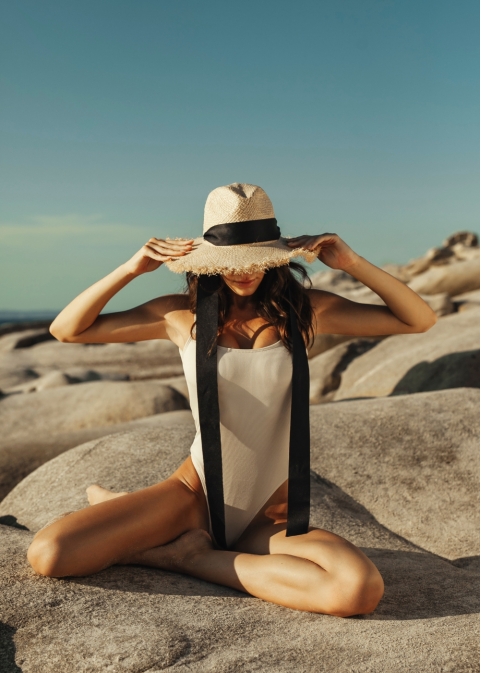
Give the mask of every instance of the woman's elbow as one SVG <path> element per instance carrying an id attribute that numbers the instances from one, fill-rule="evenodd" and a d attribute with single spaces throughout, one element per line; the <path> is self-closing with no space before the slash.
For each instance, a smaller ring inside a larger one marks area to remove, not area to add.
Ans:
<path id="1" fill-rule="evenodd" d="M 431 311 L 428 315 L 425 316 L 423 320 L 419 322 L 419 323 L 416 327 L 415 331 L 421 333 L 426 332 L 432 328 L 437 322 L 438 318 L 435 312 Z"/>
<path id="2" fill-rule="evenodd" d="M 55 324 L 54 320 L 50 325 L 49 327 L 49 331 L 52 336 L 59 341 L 64 341 L 62 332 L 59 327 Z"/>
<path id="3" fill-rule="evenodd" d="M 70 335 L 59 327 L 52 323 L 49 328 L 49 332 L 54 338 L 60 342 L 67 343 L 75 341 L 73 335 Z"/>

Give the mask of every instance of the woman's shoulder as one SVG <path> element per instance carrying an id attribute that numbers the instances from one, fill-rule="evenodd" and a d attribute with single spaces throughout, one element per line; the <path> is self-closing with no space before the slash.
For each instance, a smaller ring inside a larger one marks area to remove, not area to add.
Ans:
<path id="1" fill-rule="evenodd" d="M 177 293 L 179 294 L 169 294 L 160 296 L 150 301 L 149 303 L 152 309 L 162 317 L 166 317 L 170 312 L 183 311 L 190 312 L 190 305 L 189 296 L 186 294 Z"/>
<path id="2" fill-rule="evenodd" d="M 342 298 L 335 294 L 327 291 L 313 288 L 306 289 L 306 292 L 312 306 L 315 311 L 324 311 L 338 304 Z"/>

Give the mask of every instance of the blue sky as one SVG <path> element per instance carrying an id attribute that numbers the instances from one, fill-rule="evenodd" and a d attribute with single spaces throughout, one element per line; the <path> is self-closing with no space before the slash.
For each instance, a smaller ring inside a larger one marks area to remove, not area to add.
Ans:
<path id="1" fill-rule="evenodd" d="M 478 230 L 479 71 L 478 44 L 479 10 L 475 0 L 296 0 L 246 0 L 242 3 L 152 0 L 83 0 L 79 2 L 22 0 L 3 4 L 0 34 L 0 176 L 0 309 L 60 309 L 78 293 L 130 257 L 149 237 L 200 235 L 204 202 L 210 189 L 236 181 L 260 184 L 272 199 L 283 234 L 337 232 L 356 250 L 375 263 L 402 262 L 421 254 L 458 229 Z M 136 280 L 109 303 L 109 309 L 123 309 L 182 287 L 182 279 L 163 268 Z"/>

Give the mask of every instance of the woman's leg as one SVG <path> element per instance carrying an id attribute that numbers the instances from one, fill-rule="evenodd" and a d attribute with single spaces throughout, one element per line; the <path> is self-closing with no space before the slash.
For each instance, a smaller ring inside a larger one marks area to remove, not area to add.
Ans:
<path id="1" fill-rule="evenodd" d="M 39 574 L 56 577 L 89 575 L 121 561 L 125 556 L 166 544 L 191 529 L 208 529 L 207 509 L 199 478 L 189 458 L 170 478 L 163 482 L 142 490 L 110 498 L 86 508 L 69 514 L 37 532 L 28 551 L 28 558 L 32 566 Z"/>
<path id="2" fill-rule="evenodd" d="M 232 587 L 273 603 L 300 610 L 342 616 L 370 613 L 375 609 L 382 596 L 384 588 L 380 573 L 371 561 L 356 547 L 339 536 L 324 530 L 313 529 L 305 535 L 285 538 L 285 524 L 262 524 L 242 537 L 234 551 L 214 550 L 206 531 L 189 531 L 170 544 L 126 557 L 123 562 L 148 565 L 197 577 L 204 580 Z"/>

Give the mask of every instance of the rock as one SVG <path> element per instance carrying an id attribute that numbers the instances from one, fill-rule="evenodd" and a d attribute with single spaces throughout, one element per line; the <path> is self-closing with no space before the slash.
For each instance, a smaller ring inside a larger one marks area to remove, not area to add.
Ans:
<path id="1" fill-rule="evenodd" d="M 29 383 L 40 377 L 39 375 L 34 369 L 27 367 L 0 367 L 0 390 L 3 391 L 24 384 Z"/>
<path id="2" fill-rule="evenodd" d="M 35 576 L 25 560 L 26 551 L 32 536 L 30 532 L 3 526 L 0 530 L 2 591 L 0 606 L 3 629 L 5 672 L 21 670 L 25 673 L 56 673 L 60 671 L 130 673 L 167 670 L 190 671 L 289 673 L 293 671 L 381 671 L 388 673 L 415 671 L 443 671 L 451 673 L 475 673 L 477 664 L 477 626 L 476 573 L 470 568 L 459 567 L 422 551 L 367 550 L 380 568 L 386 582 L 385 596 L 374 614 L 361 618 L 349 619 L 291 611 L 227 588 L 180 575 L 143 567 L 117 566 L 87 578 L 52 579 Z"/>
<path id="3" fill-rule="evenodd" d="M 106 426 L 88 428 L 74 431 L 57 433 L 47 432 L 38 432 L 26 437 L 2 441 L 0 447 L 0 501 L 23 479 L 34 470 L 48 461 L 66 451 L 94 439 L 126 432 L 134 429 L 151 428 L 156 429 L 159 433 L 170 427 L 181 425 L 187 428 L 194 428 L 194 423 L 190 410 L 179 410 L 154 415 L 122 423 Z"/>
<path id="4" fill-rule="evenodd" d="M 4 394 L 24 393 L 39 392 L 46 389 L 60 387 L 71 384 L 71 382 L 68 377 L 63 371 L 53 370 L 44 375 L 31 380 L 3 390 Z"/>
<path id="5" fill-rule="evenodd" d="M 459 312 L 472 309 L 473 308 L 479 308 L 480 304 L 480 290 L 474 290 L 469 292 L 459 295 L 453 298 L 453 302 L 456 308 Z"/>
<path id="6" fill-rule="evenodd" d="M 465 248 L 479 247 L 479 240 L 477 234 L 472 232 L 462 231 L 454 234 L 449 237 L 443 241 L 443 247 L 449 247 L 456 246 L 460 244 Z"/>
<path id="7" fill-rule="evenodd" d="M 370 397 L 462 386 L 476 385 L 476 380 L 473 376 L 472 364 L 479 348 L 479 311 L 474 310 L 441 318 L 437 324 L 426 333 L 390 336 L 382 341 L 377 347 L 355 359 L 342 374 L 341 384 L 335 395 L 335 400 L 363 397 Z"/>
<path id="8" fill-rule="evenodd" d="M 350 341 L 340 344 L 329 350 L 309 360 L 310 380 L 310 403 L 313 404 L 330 401 L 333 397 L 335 392 L 339 387 L 342 373 L 353 360 L 372 348 L 378 343 L 378 339 L 351 339 Z"/>
<path id="9" fill-rule="evenodd" d="M 37 378 L 17 385 L 10 388 L 4 388 L 3 392 L 6 394 L 39 392 L 51 388 L 80 383 L 104 380 L 128 380 L 128 375 L 124 374 L 108 373 L 101 373 L 94 370 L 89 370 L 78 368 L 72 368 L 66 371 L 56 370 L 52 370 Z"/>
<path id="10" fill-rule="evenodd" d="M 455 296 L 469 291 L 479 289 L 480 285 L 479 274 L 480 276 L 480 268 L 479 257 L 464 261 L 460 261 L 449 265 L 431 267 L 426 271 L 416 276 L 409 282 L 409 286 L 418 293 L 422 294 L 431 295 L 445 292 L 451 296 Z"/>
<path id="11" fill-rule="evenodd" d="M 4 378 L 10 376 L 12 371 L 23 369 L 32 369 L 40 376 L 54 369 L 67 372 L 73 368 L 94 370 L 103 375 L 110 373 L 129 375 L 130 379 L 138 371 L 144 372 L 156 370 L 154 378 L 175 376 L 183 373 L 179 350 L 172 342 L 165 340 L 152 340 L 134 343 L 84 344 L 63 343 L 53 340 L 26 348 L 0 351 L 0 387 L 5 387 Z M 0 347 L 3 340 L 19 336 L 14 334 L 0 338 Z"/>
<path id="12" fill-rule="evenodd" d="M 0 526 L 0 618 L 3 623 L 4 662 L 27 673 L 41 673 L 105 671 L 132 673 L 166 670 L 193 671 L 290 673 L 294 671 L 382 671 L 388 673 L 426 670 L 466 673 L 476 670 L 477 623 L 476 560 L 464 557 L 451 562 L 426 551 L 382 526 L 368 510 L 330 481 L 312 474 L 312 524 L 330 529 L 359 545 L 378 566 L 385 581 L 385 595 L 374 613 L 351 620 L 288 610 L 221 586 L 172 573 L 136 566 L 116 566 L 89 577 L 52 579 L 36 576 L 24 558 L 33 533 L 19 528 L 28 524 L 32 532 L 62 513 L 86 505 L 84 489 L 94 480 L 119 490 L 141 488 L 169 475 L 187 454 L 191 436 L 178 427 L 160 437 L 151 431 L 133 432 L 93 442 L 69 451 L 43 466 L 24 480 L 0 506 L 1 519 L 11 525 Z M 329 407 L 346 408 L 350 402 L 314 408 L 326 413 Z"/>
<path id="13" fill-rule="evenodd" d="M 308 355 L 309 358 L 313 358 L 318 355 L 325 352 L 338 345 L 346 342 L 352 340 L 352 335 L 341 335 L 319 334 L 315 336 L 313 344 L 309 350 Z"/>
<path id="14" fill-rule="evenodd" d="M 457 389 L 402 397 L 343 402 L 311 406 L 311 448 L 312 468 L 318 479 L 327 479 L 365 508 L 386 528 L 429 551 L 452 559 L 478 553 L 477 501 L 479 492 L 477 466 L 477 446 L 479 427 L 479 390 Z M 193 425 L 173 425 L 159 432 L 158 427 L 107 436 L 84 444 L 62 454 L 32 472 L 8 494 L 0 505 L 0 516 L 13 516 L 22 525 L 35 531 L 63 512 L 86 506 L 84 489 L 91 483 L 98 483 L 115 490 L 136 490 L 168 477 L 188 454 L 194 434 Z"/>
<path id="15" fill-rule="evenodd" d="M 14 332 L 20 332 L 34 329 L 38 329 L 42 328 L 47 330 L 50 325 L 53 319 L 46 320 L 30 320 L 10 322 L 0 322 L 0 337 Z"/>
<path id="16" fill-rule="evenodd" d="M 189 408 L 187 400 L 175 390 L 156 381 L 130 382 L 119 382 L 102 381 L 51 389 L 29 395 L 13 395 L 3 398 L 0 402 L 0 424 L 2 428 L 2 443 L 13 438 L 32 438 L 38 433 L 50 432 L 55 433 L 72 431 L 99 426 L 107 426 L 173 410 Z"/>
<path id="17" fill-rule="evenodd" d="M 187 384 L 185 376 L 178 376 L 174 377 L 165 378 L 161 379 L 162 384 L 171 387 L 182 395 L 187 399 L 189 399 L 189 393 Z"/>
<path id="18" fill-rule="evenodd" d="M 46 341 L 53 341 L 54 337 L 49 333 L 48 329 L 38 329 L 24 330 L 19 332 L 9 333 L 5 336 L 0 336 L 0 353 L 3 353 L 18 349 L 28 348 Z"/>
<path id="19" fill-rule="evenodd" d="M 402 281 L 407 282 L 416 276 L 425 272 L 431 268 L 442 265 L 451 265 L 463 260 L 467 260 L 479 258 L 479 245 L 477 236 L 473 233 L 464 231 L 455 233 L 446 239 L 441 247 L 432 248 L 422 257 L 411 261 L 402 267 Z"/>
<path id="20" fill-rule="evenodd" d="M 314 289 L 318 289 L 336 293 L 341 295 L 345 292 L 350 292 L 363 288 L 368 289 L 364 285 L 355 279 L 349 274 L 347 272 L 339 270 L 330 270 L 328 271 L 320 271 L 313 274 L 310 278 Z"/>
<path id="21" fill-rule="evenodd" d="M 394 532 L 430 551 L 451 559 L 478 554 L 478 499 L 479 495 L 478 468 L 479 391 L 465 388 L 379 399 L 349 401 L 311 406 L 311 449 L 313 470 L 334 483 L 372 513 L 378 521 Z"/>

